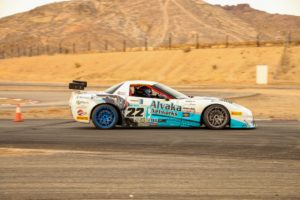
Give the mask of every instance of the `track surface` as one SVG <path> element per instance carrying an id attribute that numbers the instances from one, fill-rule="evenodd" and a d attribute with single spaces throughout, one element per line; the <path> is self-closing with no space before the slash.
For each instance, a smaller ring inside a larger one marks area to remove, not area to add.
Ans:
<path id="1" fill-rule="evenodd" d="M 21 106 L 26 108 L 29 107 L 31 108 L 34 107 L 47 107 L 52 106 L 56 107 L 61 106 L 68 106 L 68 101 L 70 97 L 71 93 L 71 91 L 0 91 L 0 98 L 18 99 L 33 100 L 39 102 L 36 104 L 31 104 L 23 105 Z M 227 98 L 246 97 L 250 95 L 256 95 L 252 93 L 236 93 L 226 92 L 204 91 L 190 91 L 188 90 L 184 92 L 188 95 L 195 96 L 212 96 L 222 98 Z M 15 105 L 9 105 L 11 106 L 4 105 L 4 106 L 0 104 L 0 109 L 15 108 Z"/>
<path id="2" fill-rule="evenodd" d="M 75 123 L 71 121 L 51 120 L 36 120 L 18 124 L 3 120 L 0 123 L 0 148 L 40 149 L 38 152 L 25 150 L 25 154 L 7 156 L 0 153 L 0 199 L 300 199 L 300 122 L 295 121 L 259 122 L 256 130 L 231 130 L 215 131 L 204 129 L 135 129 L 95 130 L 92 126 Z"/>

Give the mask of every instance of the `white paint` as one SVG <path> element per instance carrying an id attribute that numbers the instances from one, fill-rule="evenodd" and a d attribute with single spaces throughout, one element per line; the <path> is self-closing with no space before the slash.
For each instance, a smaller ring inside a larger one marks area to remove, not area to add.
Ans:
<path id="1" fill-rule="evenodd" d="M 16 113 L 21 113 L 21 107 L 18 105 L 16 108 Z"/>
<path id="2" fill-rule="evenodd" d="M 266 65 L 259 65 L 257 66 L 256 75 L 256 83 L 259 84 L 268 84 L 268 66 Z"/>

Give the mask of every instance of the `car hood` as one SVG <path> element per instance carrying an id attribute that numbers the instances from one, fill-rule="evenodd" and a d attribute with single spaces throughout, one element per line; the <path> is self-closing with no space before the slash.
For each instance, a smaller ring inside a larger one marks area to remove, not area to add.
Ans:
<path id="1" fill-rule="evenodd" d="M 242 108 L 244 107 L 240 105 L 235 103 L 228 99 L 213 97 L 205 97 L 197 96 L 192 98 L 189 100 L 196 101 L 207 101 L 215 103 L 219 103 L 223 105 L 229 105 L 240 108 Z"/>
<path id="2" fill-rule="evenodd" d="M 196 96 L 190 99 L 195 100 L 212 100 L 210 101 L 217 100 L 215 101 L 220 100 L 221 100 L 221 98 L 213 97 L 207 97 L 203 96 L 205 97 L 201 96 Z"/>

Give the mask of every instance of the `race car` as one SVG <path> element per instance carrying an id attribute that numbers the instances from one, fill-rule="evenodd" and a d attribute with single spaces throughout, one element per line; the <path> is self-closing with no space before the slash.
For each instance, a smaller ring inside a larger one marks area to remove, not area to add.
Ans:
<path id="1" fill-rule="evenodd" d="M 118 126 L 125 127 L 163 127 L 186 128 L 195 128 L 206 127 L 210 129 L 222 129 L 227 128 L 250 129 L 255 128 L 254 118 L 252 112 L 248 109 L 242 106 L 224 99 L 209 97 L 188 96 L 169 87 L 160 83 L 149 81 L 128 81 L 117 84 L 104 91 L 83 91 L 87 86 L 87 82 L 78 81 L 74 81 L 69 84 L 69 89 L 73 90 L 69 103 L 73 117 L 77 122 L 88 123 L 93 122 L 96 128 L 101 129 L 111 129 Z"/>

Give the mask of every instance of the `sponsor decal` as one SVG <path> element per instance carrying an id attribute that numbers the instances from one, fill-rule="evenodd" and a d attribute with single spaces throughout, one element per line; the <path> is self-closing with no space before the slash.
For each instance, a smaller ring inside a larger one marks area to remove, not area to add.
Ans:
<path id="1" fill-rule="evenodd" d="M 131 103 L 139 103 L 139 100 L 130 100 Z"/>
<path id="2" fill-rule="evenodd" d="M 182 111 L 182 107 L 174 104 L 175 103 L 163 103 L 159 101 L 153 101 L 151 104 L 151 113 L 154 114 L 165 115 L 176 116 L 179 114 L 177 113 Z"/>
<path id="3" fill-rule="evenodd" d="M 157 123 L 160 121 L 158 119 L 154 119 L 148 118 L 147 119 L 143 118 L 137 118 L 133 119 L 135 121 L 133 122 L 142 123 Z"/>
<path id="4" fill-rule="evenodd" d="M 238 116 L 242 116 L 242 112 L 231 112 L 232 115 Z"/>
<path id="5" fill-rule="evenodd" d="M 161 123 L 166 123 L 167 121 L 167 119 L 158 119 L 158 122 Z"/>
<path id="6" fill-rule="evenodd" d="M 92 97 L 84 96 L 78 96 L 76 97 L 77 101 L 79 99 L 92 99 Z"/>
<path id="7" fill-rule="evenodd" d="M 87 115 L 87 113 L 81 109 L 80 108 L 77 112 L 78 116 L 83 116 Z"/>
<path id="8" fill-rule="evenodd" d="M 136 107 L 129 107 L 126 111 L 126 112 L 125 116 L 129 118 L 143 118 L 145 114 L 145 109 L 142 107 L 134 108 Z"/>
<path id="9" fill-rule="evenodd" d="M 142 118 L 136 118 L 132 120 L 137 123 L 149 123 L 153 124 L 162 123 L 166 123 L 167 121 L 167 119 L 163 119 L 151 118 L 146 118 L 148 119 Z"/>
<path id="10" fill-rule="evenodd" d="M 88 117 L 84 116 L 77 116 L 77 120 L 86 121 L 90 120 L 89 119 Z"/>
<path id="11" fill-rule="evenodd" d="M 195 100 L 187 100 L 186 103 L 194 103 L 198 102 Z M 191 104 L 191 105 L 192 105 L 193 104 Z"/>
<path id="12" fill-rule="evenodd" d="M 182 111 L 185 113 L 195 113 L 196 112 L 195 108 L 189 107 L 183 107 Z"/>
<path id="13" fill-rule="evenodd" d="M 232 104 L 233 104 L 233 102 L 227 99 L 221 99 L 221 101 L 226 102 Z"/>
<path id="14" fill-rule="evenodd" d="M 190 113 L 183 113 L 183 117 L 190 117 Z"/>
<path id="15" fill-rule="evenodd" d="M 88 105 L 89 103 L 87 101 L 77 100 L 76 103 L 78 105 Z"/>
<path id="16" fill-rule="evenodd" d="M 158 124 L 149 124 L 150 127 L 158 127 Z"/>

